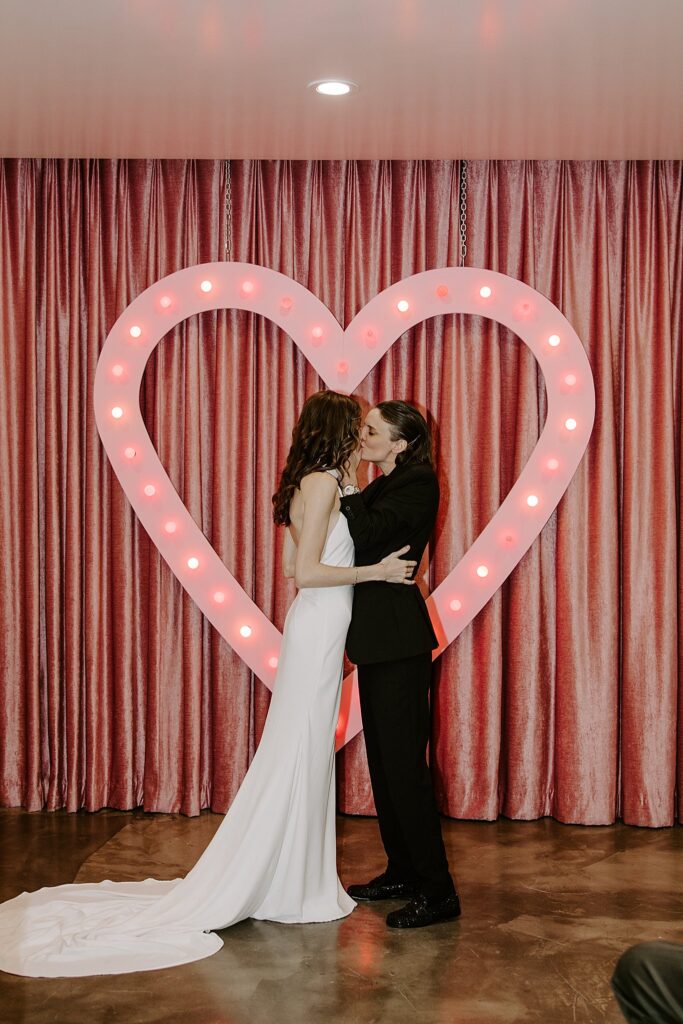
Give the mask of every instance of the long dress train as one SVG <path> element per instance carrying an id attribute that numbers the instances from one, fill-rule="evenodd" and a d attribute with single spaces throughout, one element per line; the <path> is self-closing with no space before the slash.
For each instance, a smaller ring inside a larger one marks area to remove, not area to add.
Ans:
<path id="1" fill-rule="evenodd" d="M 25 976 L 58 977 L 124 973 L 170 967 L 210 956 L 223 946 L 215 932 L 246 918 L 292 923 L 332 921 L 350 914 L 356 904 L 341 887 L 336 868 L 334 758 L 334 735 L 340 702 L 344 645 L 351 614 L 352 586 L 301 589 L 287 613 L 275 686 L 261 741 L 243 782 L 217 833 L 193 868 L 184 879 L 61 885 L 19 895 L 0 906 L 0 970 Z M 339 515 L 327 538 L 321 559 L 326 565 L 353 566 L 354 548 L 344 516 Z"/>

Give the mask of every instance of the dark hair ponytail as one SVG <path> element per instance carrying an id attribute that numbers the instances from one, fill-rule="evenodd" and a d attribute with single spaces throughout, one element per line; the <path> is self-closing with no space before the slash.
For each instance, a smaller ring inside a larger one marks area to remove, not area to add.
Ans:
<path id="1" fill-rule="evenodd" d="M 404 401 L 391 401 L 379 402 L 376 407 L 384 420 L 390 425 L 390 435 L 393 442 L 402 439 L 407 441 L 407 448 L 396 456 L 396 466 L 411 464 L 427 464 L 434 468 L 431 433 L 426 420 L 415 407 Z"/>

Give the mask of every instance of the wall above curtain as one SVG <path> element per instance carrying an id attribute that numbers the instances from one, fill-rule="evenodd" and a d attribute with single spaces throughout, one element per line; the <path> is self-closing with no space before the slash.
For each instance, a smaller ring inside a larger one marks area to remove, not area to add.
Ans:
<path id="1" fill-rule="evenodd" d="M 246 770 L 263 727 L 269 696 L 191 604 L 136 521 L 105 459 L 93 419 L 92 390 L 97 357 L 110 326 L 130 300 L 152 281 L 183 266 L 224 257 L 226 164 L 218 161 L 5 161 L 0 164 L 0 359 L 0 478 L 4 500 L 0 529 L 0 804 L 34 809 L 120 807 L 195 814 L 206 807 L 225 812 Z M 680 679 L 681 577 L 678 556 L 681 500 L 682 164 L 675 162 L 470 162 L 467 263 L 516 276 L 548 296 L 566 314 L 587 348 L 597 388 L 597 424 L 586 456 L 557 513 L 504 587 L 440 660 L 435 671 L 431 752 L 441 809 L 455 818 L 554 817 L 565 822 L 667 825 L 676 820 L 677 765 L 683 764 Z M 320 382 L 289 338 L 256 315 L 208 312 L 183 323 L 157 347 L 144 376 L 141 403 L 148 428 L 175 487 L 227 566 L 280 629 L 293 592 L 280 573 L 281 532 L 272 525 L 269 506 L 299 407 Z M 232 162 L 232 257 L 284 271 L 317 294 L 344 326 L 375 293 L 410 273 L 459 262 L 459 163 L 453 162 Z M 363 404 L 398 396 L 418 403 L 435 422 L 443 504 L 423 583 L 434 588 L 483 528 L 525 463 L 544 422 L 544 393 L 533 357 L 510 332 L 480 317 L 444 316 L 420 325 L 400 339 L 357 390 Z M 338 806 L 349 814 L 373 812 L 361 736 L 338 757 Z"/>
<path id="2" fill-rule="evenodd" d="M 515 0 L 457 3 L 452 0 L 324 0 L 245 2 L 241 0 L 33 0 L 2 0 L 0 7 L 0 152 L 9 157 L 380 159 L 449 158 L 502 159 L 683 158 L 683 63 L 680 58 L 683 8 L 679 0 Z M 340 75 L 359 86 L 349 98 L 323 97 L 307 86 L 313 81 Z"/>

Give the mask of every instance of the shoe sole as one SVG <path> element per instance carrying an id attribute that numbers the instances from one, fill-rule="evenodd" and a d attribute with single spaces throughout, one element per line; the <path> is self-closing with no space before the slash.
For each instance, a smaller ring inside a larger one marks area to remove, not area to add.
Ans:
<path id="1" fill-rule="evenodd" d="M 440 917 L 432 921 L 426 922 L 421 922 L 410 924 L 402 924 L 386 922 L 388 927 L 396 929 L 413 929 L 433 926 L 433 925 L 445 923 L 459 919 L 462 915 L 462 911 L 445 917 Z"/>
<path id="2" fill-rule="evenodd" d="M 354 895 L 347 891 L 347 894 L 354 900 L 360 902 L 382 902 L 390 900 L 403 900 L 410 899 L 412 895 L 411 893 L 404 893 L 392 895 L 372 896 L 366 896 Z"/>

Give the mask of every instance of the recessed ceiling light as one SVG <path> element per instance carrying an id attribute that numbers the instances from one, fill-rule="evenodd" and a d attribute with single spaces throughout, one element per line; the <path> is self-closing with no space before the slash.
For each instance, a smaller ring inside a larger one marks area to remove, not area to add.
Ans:
<path id="1" fill-rule="evenodd" d="M 353 82 L 342 80 L 316 80 L 308 84 L 308 87 L 313 89 L 318 93 L 323 95 L 336 96 L 346 95 L 352 91 L 357 90 L 358 86 Z"/>

